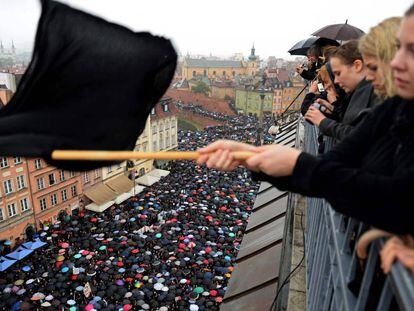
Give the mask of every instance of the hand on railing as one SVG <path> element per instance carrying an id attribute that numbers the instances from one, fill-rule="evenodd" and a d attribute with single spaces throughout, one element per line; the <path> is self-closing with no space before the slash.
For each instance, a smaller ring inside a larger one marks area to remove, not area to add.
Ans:
<path id="1" fill-rule="evenodd" d="M 401 264 L 407 268 L 414 274 L 414 240 L 412 236 L 407 236 L 402 238 L 395 236 L 387 241 L 384 246 L 380 253 L 381 257 L 381 266 L 384 273 L 389 273 L 394 262 L 397 258 Z"/>

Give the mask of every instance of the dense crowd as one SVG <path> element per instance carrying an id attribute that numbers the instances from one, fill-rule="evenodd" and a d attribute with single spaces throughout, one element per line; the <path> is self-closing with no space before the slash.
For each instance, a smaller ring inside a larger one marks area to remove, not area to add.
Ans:
<path id="1" fill-rule="evenodd" d="M 249 214 L 253 204 L 258 185 L 252 182 L 248 171 L 242 168 L 230 173 L 225 173 L 199 166 L 193 161 L 177 161 L 170 164 L 170 174 L 131 199 L 119 205 L 114 205 L 101 214 L 83 211 L 76 215 L 67 215 L 34 236 L 47 243 L 10 267 L 0 275 L 0 309 L 29 310 L 47 307 L 54 309 L 75 310 L 217 310 L 224 296 L 227 284 L 233 269 L 233 261 L 237 254 Z M 251 142 L 255 140 L 256 126 L 252 117 L 235 116 L 231 125 L 211 127 L 199 132 L 179 131 L 179 150 L 194 150 L 220 138 L 236 139 L 240 141 Z"/>

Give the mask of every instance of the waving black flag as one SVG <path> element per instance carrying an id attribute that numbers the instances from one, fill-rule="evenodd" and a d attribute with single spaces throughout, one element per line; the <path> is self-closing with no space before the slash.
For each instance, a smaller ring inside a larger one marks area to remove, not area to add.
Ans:
<path id="1" fill-rule="evenodd" d="M 73 161 L 54 161 L 50 159 L 51 152 L 56 149 L 99 150 L 133 150 L 138 137 L 144 128 L 146 119 L 150 111 L 162 96 L 168 87 L 175 71 L 177 55 L 169 40 L 142 32 L 136 33 L 128 29 L 54 1 L 42 0 L 42 13 L 39 21 L 32 60 L 17 89 L 16 93 L 8 104 L 0 110 L 0 156 L 44 157 L 51 164 L 64 169 L 73 170 L 88 170 L 111 164 L 111 162 Z"/>

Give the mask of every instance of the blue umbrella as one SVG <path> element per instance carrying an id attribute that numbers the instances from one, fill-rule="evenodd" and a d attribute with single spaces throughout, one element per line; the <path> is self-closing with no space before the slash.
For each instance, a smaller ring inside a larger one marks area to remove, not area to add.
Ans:
<path id="1" fill-rule="evenodd" d="M 0 272 L 2 272 L 6 270 L 12 265 L 16 262 L 16 260 L 12 260 L 4 257 L 0 257 Z"/>
<path id="2" fill-rule="evenodd" d="M 22 301 L 19 301 L 15 303 L 12 307 L 12 311 L 17 311 L 21 310 L 21 307 Z"/>
<path id="3" fill-rule="evenodd" d="M 27 242 L 22 245 L 22 246 L 26 248 L 26 249 L 33 250 L 40 248 L 48 244 L 44 242 L 39 239 L 37 239 L 33 242 Z"/>
<path id="4" fill-rule="evenodd" d="M 27 272 L 31 270 L 32 269 L 28 266 L 25 266 L 21 269 L 25 272 Z"/>
<path id="5" fill-rule="evenodd" d="M 3 244 L 6 245 L 11 245 L 11 241 L 10 240 L 6 240 Z"/>
<path id="6" fill-rule="evenodd" d="M 63 267 L 61 270 L 61 272 L 65 273 L 69 271 L 69 268 L 67 267 Z"/>
<path id="7" fill-rule="evenodd" d="M 6 255 L 6 257 L 12 259 L 19 260 L 24 258 L 33 252 L 33 250 L 29 250 L 20 246 L 20 247 L 15 250 L 15 251 L 11 253 Z"/>

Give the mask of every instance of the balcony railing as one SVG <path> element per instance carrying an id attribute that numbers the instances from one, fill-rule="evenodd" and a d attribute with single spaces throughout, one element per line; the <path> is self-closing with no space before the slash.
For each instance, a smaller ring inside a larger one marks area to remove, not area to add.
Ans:
<path id="1" fill-rule="evenodd" d="M 399 262 L 395 262 L 389 275 L 384 275 L 381 271 L 379 253 L 384 243 L 384 239 L 377 241 L 370 246 L 369 255 L 366 261 L 362 265 L 356 255 L 355 246 L 361 234 L 370 227 L 363 223 L 334 211 L 324 199 L 308 198 L 306 243 L 307 291 L 307 310 L 342 310 L 346 311 L 363 310 L 414 310 L 414 278 Z M 305 129 L 304 148 L 308 153 L 317 154 L 317 128 L 305 122 Z M 328 139 L 325 144 L 325 151 L 333 147 L 333 141 Z M 389 211 L 392 213 L 392 206 Z"/>

